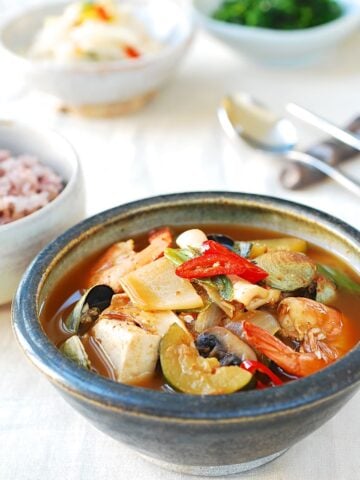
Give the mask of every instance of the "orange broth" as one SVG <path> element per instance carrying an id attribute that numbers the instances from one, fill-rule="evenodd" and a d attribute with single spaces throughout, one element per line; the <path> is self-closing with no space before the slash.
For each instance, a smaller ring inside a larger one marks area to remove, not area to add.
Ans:
<path id="1" fill-rule="evenodd" d="M 71 335 L 63 328 L 63 323 L 86 288 L 92 264 L 103 254 L 103 251 L 78 264 L 61 280 L 45 301 L 40 316 L 40 320 L 45 332 L 53 343 L 58 347 Z M 338 290 L 337 299 L 330 305 L 344 313 L 344 334 L 343 345 L 347 351 L 354 347 L 360 339 L 360 295 Z M 235 240 L 248 240 L 285 237 L 285 235 L 263 229 L 224 225 L 207 225 L 200 228 L 209 234 L 215 232 L 230 236 Z M 115 379 L 113 368 L 92 337 L 85 334 L 82 340 L 92 365 L 92 370 L 113 380 Z M 317 263 L 325 264 L 342 270 L 354 280 L 360 284 L 360 276 L 353 271 L 350 266 L 334 255 L 317 246 L 308 243 L 307 255 Z M 154 377 L 141 383 L 143 387 L 159 390 L 169 390 L 159 366 Z M 135 250 L 139 251 L 147 245 L 147 233 L 134 238 Z M 171 227 L 174 237 L 189 228 L 197 228 L 192 226 Z M 285 381 L 295 377 L 283 375 Z"/>

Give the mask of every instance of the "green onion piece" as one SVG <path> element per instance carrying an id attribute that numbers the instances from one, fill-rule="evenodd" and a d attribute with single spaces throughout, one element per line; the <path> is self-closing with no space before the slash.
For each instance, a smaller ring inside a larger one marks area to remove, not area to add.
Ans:
<path id="1" fill-rule="evenodd" d="M 177 266 L 181 265 L 182 264 L 188 260 L 194 257 L 194 255 L 190 250 L 184 249 L 165 248 L 164 252 L 164 256 L 170 261 Z"/>
<path id="2" fill-rule="evenodd" d="M 351 293 L 360 294 L 360 284 L 351 279 L 348 275 L 333 267 L 327 265 L 319 264 L 317 266 L 318 272 L 334 282 L 338 288 L 341 288 Z"/>
<path id="3" fill-rule="evenodd" d="M 233 291 L 233 286 L 229 278 L 225 275 L 218 275 L 220 276 L 211 277 L 207 279 L 197 279 L 194 281 L 200 285 L 207 286 L 214 288 L 218 291 L 222 299 L 228 301 L 232 301 L 234 292 Z"/>
<path id="4" fill-rule="evenodd" d="M 213 276 L 212 281 L 216 287 L 220 294 L 223 299 L 227 301 L 232 301 L 234 296 L 234 292 L 232 283 L 226 275 L 220 275 L 215 277 L 214 278 Z"/>

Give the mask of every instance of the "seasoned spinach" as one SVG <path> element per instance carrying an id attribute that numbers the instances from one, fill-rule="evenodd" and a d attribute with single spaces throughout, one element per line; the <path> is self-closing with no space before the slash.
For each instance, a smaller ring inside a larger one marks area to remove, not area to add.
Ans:
<path id="1" fill-rule="evenodd" d="M 219 20 L 248 26 L 287 30 L 302 29 L 316 26 L 324 24 L 339 18 L 343 12 L 341 5 L 335 0 L 224 0 L 220 6 L 213 14 L 213 18 Z"/>

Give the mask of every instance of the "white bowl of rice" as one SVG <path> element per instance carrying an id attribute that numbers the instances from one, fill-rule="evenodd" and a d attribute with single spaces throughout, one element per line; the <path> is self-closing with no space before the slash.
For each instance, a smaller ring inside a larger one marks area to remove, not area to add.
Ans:
<path id="1" fill-rule="evenodd" d="M 1 247 L 0 264 L 0 305 L 9 302 L 12 298 L 23 272 L 34 257 L 46 244 L 85 216 L 85 199 L 83 179 L 77 155 L 72 147 L 64 138 L 52 131 L 44 129 L 40 130 L 11 120 L 0 120 L 0 243 Z"/>
<path id="2" fill-rule="evenodd" d="M 193 25 L 188 8 L 182 8 L 178 0 L 127 0 L 120 2 L 113 0 L 98 0 L 94 2 L 80 1 L 50 4 L 25 10 L 5 20 L 0 28 L 0 48 L 8 59 L 11 67 L 16 70 L 30 87 L 49 93 L 58 98 L 65 109 L 89 116 L 112 116 L 133 111 L 144 105 L 174 74 L 193 37 Z"/>

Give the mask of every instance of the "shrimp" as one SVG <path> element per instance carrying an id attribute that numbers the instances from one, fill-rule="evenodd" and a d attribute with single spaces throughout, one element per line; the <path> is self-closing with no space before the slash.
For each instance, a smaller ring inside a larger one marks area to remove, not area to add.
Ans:
<path id="1" fill-rule="evenodd" d="M 111 246 L 100 258 L 93 267 L 89 277 L 88 283 L 88 287 L 99 284 L 105 284 L 110 286 L 117 293 L 122 291 L 120 280 L 123 276 L 135 270 L 140 267 L 152 262 L 162 255 L 166 247 L 170 246 L 172 242 L 172 237 L 169 228 L 163 228 L 152 233 L 149 238 L 149 245 L 144 249 L 139 252 L 134 252 L 134 243 L 132 239 L 125 242 L 119 242 Z"/>
<path id="2" fill-rule="evenodd" d="M 301 350 L 307 353 L 314 353 L 320 359 L 329 360 L 338 358 L 339 354 L 340 338 L 343 328 L 343 314 L 336 310 L 323 304 L 307 298 L 301 298 L 289 297 L 280 303 L 278 309 L 278 318 L 281 328 L 282 335 L 302 342 Z"/>
<path id="3" fill-rule="evenodd" d="M 295 351 L 280 340 L 259 327 L 247 321 L 243 325 L 248 343 L 276 363 L 287 372 L 300 377 L 312 374 L 336 360 L 344 353 L 341 347 L 341 336 L 343 328 L 343 315 L 339 311 L 309 299 L 288 297 L 280 303 L 278 309 L 278 320 L 281 326 L 281 334 L 285 336 L 301 342 L 300 351 Z"/>

